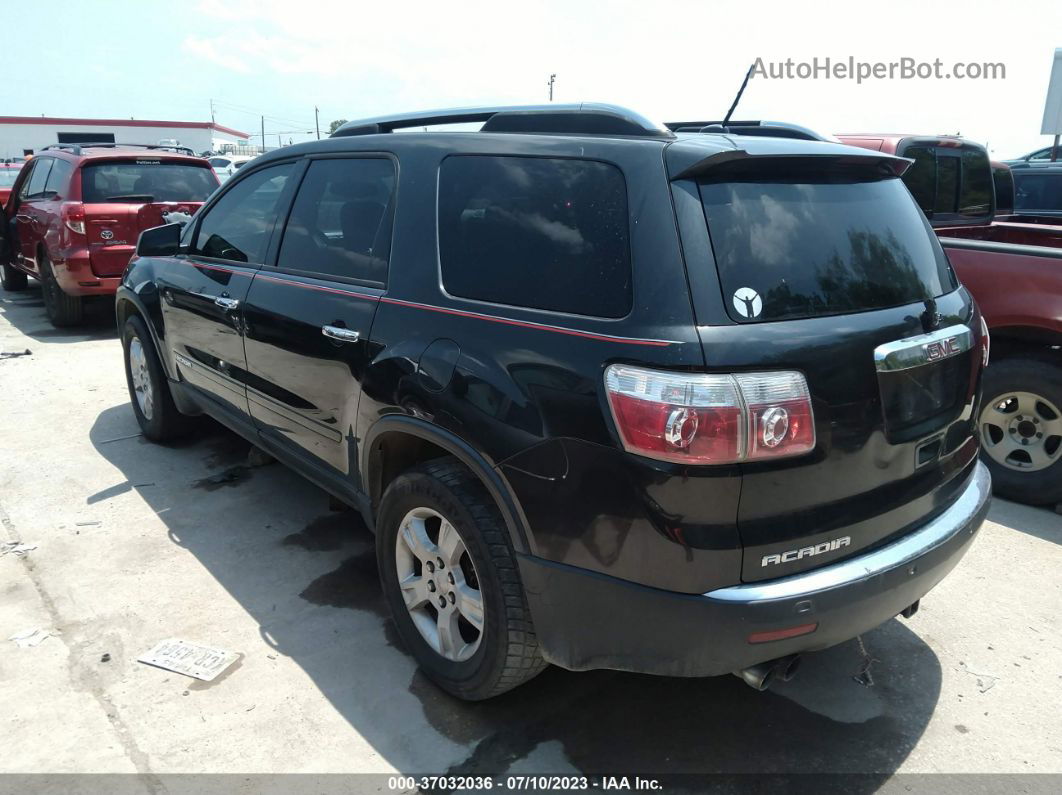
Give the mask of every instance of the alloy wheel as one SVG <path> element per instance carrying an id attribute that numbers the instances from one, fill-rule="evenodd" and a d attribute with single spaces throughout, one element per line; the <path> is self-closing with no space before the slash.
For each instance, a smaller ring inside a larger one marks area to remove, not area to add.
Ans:
<path id="1" fill-rule="evenodd" d="M 154 405 L 154 395 L 147 360 L 144 349 L 139 337 L 133 336 L 129 343 L 129 370 L 134 392 L 139 408 L 145 419 L 151 421 Z"/>
<path id="2" fill-rule="evenodd" d="M 980 423 L 984 449 L 994 461 L 1013 470 L 1028 472 L 1042 470 L 1052 465 L 1062 457 L 1062 412 L 1050 401 L 1039 395 L 1028 392 L 1017 391 L 1001 394 L 982 409 Z"/>
<path id="3" fill-rule="evenodd" d="M 396 535 L 395 550 L 398 583 L 407 609 L 415 627 L 431 648 L 448 661 L 461 662 L 470 658 L 480 646 L 485 629 L 484 604 L 479 578 L 464 541 L 455 526 L 432 508 L 414 508 L 402 520 Z"/>

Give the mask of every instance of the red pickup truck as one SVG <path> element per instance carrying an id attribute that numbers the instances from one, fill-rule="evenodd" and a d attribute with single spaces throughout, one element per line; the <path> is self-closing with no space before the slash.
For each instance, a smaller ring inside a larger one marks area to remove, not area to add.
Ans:
<path id="1" fill-rule="evenodd" d="M 839 135 L 844 143 L 911 158 L 914 162 L 903 178 L 936 232 L 958 276 L 975 297 L 992 333 L 991 363 L 984 375 L 984 397 L 979 417 L 984 459 L 992 472 L 995 491 L 1002 496 L 1033 504 L 1062 503 L 1062 229 L 1058 219 L 1007 215 L 996 218 L 996 206 L 1013 208 L 1013 197 L 995 195 L 1009 183 L 1001 173 L 994 184 L 992 164 L 984 147 L 960 138 L 905 135 Z"/>
<path id="2" fill-rule="evenodd" d="M 220 183 L 206 159 L 193 156 L 191 150 L 120 144 L 58 144 L 43 148 L 18 174 L 0 220 L 0 273 L 4 289 L 13 291 L 24 289 L 28 275 L 41 280 L 46 311 L 54 326 L 68 326 L 81 322 L 84 297 L 113 296 L 142 230 L 170 222 L 188 220 Z"/>

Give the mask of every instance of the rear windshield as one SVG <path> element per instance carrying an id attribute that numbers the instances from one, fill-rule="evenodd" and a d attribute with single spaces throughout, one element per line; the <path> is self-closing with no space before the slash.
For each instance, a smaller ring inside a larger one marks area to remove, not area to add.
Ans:
<path id="1" fill-rule="evenodd" d="M 197 165 L 145 159 L 116 162 L 88 163 L 82 169 L 82 200 L 86 203 L 101 203 L 200 202 L 205 200 L 218 186 L 217 178 L 207 164 Z"/>
<path id="2" fill-rule="evenodd" d="M 728 312 L 736 321 L 749 322 L 843 314 L 909 304 L 950 292 L 956 285 L 945 256 L 903 182 L 896 178 L 873 181 L 816 181 L 803 177 L 793 181 L 736 181 L 701 183 L 700 190 Z"/>
<path id="3" fill-rule="evenodd" d="M 993 178 L 989 159 L 985 150 L 977 146 L 967 145 L 962 147 L 925 145 L 919 144 L 906 147 L 901 155 L 914 161 L 902 178 L 926 215 L 936 223 L 951 221 L 962 223 L 973 221 L 987 221 L 992 212 Z"/>

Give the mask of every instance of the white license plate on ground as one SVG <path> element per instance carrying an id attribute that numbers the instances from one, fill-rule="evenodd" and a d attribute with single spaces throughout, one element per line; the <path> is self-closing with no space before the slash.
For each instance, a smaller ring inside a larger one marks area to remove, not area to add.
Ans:
<path id="1" fill-rule="evenodd" d="M 149 651 L 140 657 L 138 661 L 208 682 L 214 679 L 223 672 L 240 657 L 238 653 L 192 643 L 178 639 L 167 639 L 159 643 Z"/>

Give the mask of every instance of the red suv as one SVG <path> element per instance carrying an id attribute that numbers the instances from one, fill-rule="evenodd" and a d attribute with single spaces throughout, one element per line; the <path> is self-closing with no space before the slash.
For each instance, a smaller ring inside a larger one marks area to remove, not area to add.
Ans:
<path id="1" fill-rule="evenodd" d="M 0 228 L 5 244 L 0 259 L 4 289 L 11 291 L 23 289 L 29 274 L 41 281 L 48 316 L 55 326 L 74 325 L 82 319 L 83 297 L 114 294 L 142 230 L 163 224 L 187 220 L 220 183 L 206 159 L 193 156 L 191 150 L 122 144 L 60 144 L 46 147 L 23 168 L 12 189 Z"/>
<path id="2" fill-rule="evenodd" d="M 7 202 L 14 184 L 24 163 L 0 162 L 0 207 L 3 207 Z"/>

